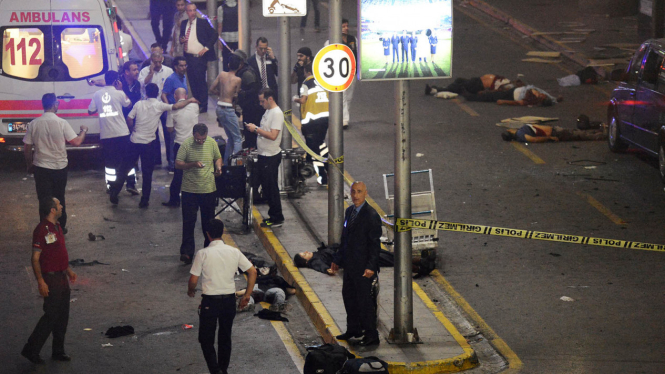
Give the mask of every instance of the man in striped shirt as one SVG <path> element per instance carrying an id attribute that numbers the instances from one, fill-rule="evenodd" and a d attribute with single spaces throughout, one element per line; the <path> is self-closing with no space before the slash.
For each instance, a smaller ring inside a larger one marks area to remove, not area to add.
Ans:
<path id="1" fill-rule="evenodd" d="M 214 139 L 208 136 L 208 127 L 201 123 L 193 126 L 193 136 L 185 140 L 180 147 L 177 154 L 175 168 L 183 171 L 181 204 L 183 220 L 183 229 L 180 261 L 190 265 L 194 256 L 195 248 L 194 229 L 196 224 L 198 211 L 201 210 L 202 228 L 205 248 L 210 242 L 205 232 L 209 231 L 208 224 L 214 218 L 216 184 L 214 177 L 221 175 L 222 167 L 222 158 L 217 144 Z"/>

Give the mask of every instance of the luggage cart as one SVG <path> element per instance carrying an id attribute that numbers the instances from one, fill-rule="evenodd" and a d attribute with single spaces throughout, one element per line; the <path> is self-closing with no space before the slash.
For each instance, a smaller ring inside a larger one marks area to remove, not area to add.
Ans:
<path id="1" fill-rule="evenodd" d="M 232 166 L 223 166 L 222 173 L 220 177 L 215 178 L 217 199 L 217 205 L 222 204 L 222 208 L 216 212 L 216 216 L 229 207 L 242 217 L 242 223 L 246 231 L 251 228 L 253 221 L 252 209 L 253 205 L 253 190 L 251 182 L 251 174 L 255 161 L 255 155 L 248 151 L 244 151 L 235 155 L 231 162 Z M 242 205 L 240 208 L 237 202 L 242 198 Z"/>
<path id="2" fill-rule="evenodd" d="M 412 171 L 412 190 L 414 185 L 423 189 L 412 191 L 411 196 L 412 218 L 419 219 L 437 220 L 432 170 L 428 169 L 426 170 Z M 435 249 L 438 243 L 438 230 L 412 229 L 412 252 L 416 255 L 422 254 L 422 250 Z M 388 213 L 384 218 L 393 225 L 395 221 L 394 210 L 394 194 L 390 194 L 389 187 L 388 178 L 394 178 L 394 173 L 383 175 L 385 195 L 388 203 Z M 394 248 L 394 232 L 391 228 L 386 230 L 387 242 L 383 242 L 391 252 Z M 414 181 L 414 176 L 418 176 L 417 181 Z"/>

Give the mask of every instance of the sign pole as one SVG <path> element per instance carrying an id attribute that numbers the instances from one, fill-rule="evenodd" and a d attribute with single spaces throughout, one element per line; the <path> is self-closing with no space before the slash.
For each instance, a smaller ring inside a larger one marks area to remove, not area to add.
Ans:
<path id="1" fill-rule="evenodd" d="M 250 11 L 249 0 L 238 0 L 238 13 L 239 45 L 239 49 L 243 50 L 248 56 L 251 55 L 250 26 Z"/>
<path id="2" fill-rule="evenodd" d="M 217 61 L 212 61 L 208 62 L 207 67 L 207 84 L 209 88 L 216 78 L 219 72 L 219 59 L 215 60 Z M 207 0 L 206 3 L 207 15 L 210 20 L 215 20 L 217 7 L 217 0 Z M 215 53 L 217 54 L 220 52 L 218 51 Z M 213 27 L 217 27 L 214 25 L 213 23 Z M 215 47 L 218 45 L 215 43 Z"/>
<path id="3" fill-rule="evenodd" d="M 406 218 L 411 218 L 412 209 L 411 202 L 411 149 L 410 126 L 409 80 L 397 80 L 395 84 L 395 111 L 396 115 L 395 132 L 395 152 L 394 207 L 395 217 Z M 419 343 L 419 336 L 413 326 L 412 254 L 412 231 L 395 232 L 395 247 L 394 292 L 394 326 L 388 340 L 394 343 Z"/>
<path id="4" fill-rule="evenodd" d="M 328 183 L 328 246 L 339 245 L 341 242 L 344 214 L 344 176 L 338 172 L 331 166 L 329 166 Z M 343 128 L 342 124 L 343 118 L 342 114 L 343 96 L 343 92 L 329 92 L 329 127 L 328 131 L 329 147 L 328 163 L 335 162 L 341 171 L 344 172 L 343 155 Z M 341 22 L 342 24 L 341 8 L 342 0 L 329 0 L 329 40 L 330 44 L 341 43 L 342 39 Z"/>
<path id="5" fill-rule="evenodd" d="M 290 17 L 279 17 L 280 27 L 280 54 L 283 62 L 279 65 L 279 89 L 278 96 L 281 109 L 285 112 L 292 108 L 291 97 L 290 66 L 287 62 L 291 53 L 290 42 Z M 292 178 L 291 159 L 287 157 L 282 160 L 282 177 L 284 190 L 288 191 L 292 189 L 290 183 Z M 292 150 L 292 137 L 289 131 L 283 131 L 281 145 L 282 150 Z"/>

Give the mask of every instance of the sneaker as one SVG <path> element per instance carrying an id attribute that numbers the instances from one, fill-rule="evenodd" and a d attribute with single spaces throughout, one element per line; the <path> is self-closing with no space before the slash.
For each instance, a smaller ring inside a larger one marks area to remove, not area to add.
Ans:
<path id="1" fill-rule="evenodd" d="M 284 221 L 274 221 L 270 219 L 268 219 L 261 223 L 260 226 L 266 228 L 280 227 L 282 226 Z"/>
<path id="2" fill-rule="evenodd" d="M 134 187 L 127 187 L 126 190 L 129 193 L 134 196 L 138 195 L 140 194 L 138 190 Z"/>

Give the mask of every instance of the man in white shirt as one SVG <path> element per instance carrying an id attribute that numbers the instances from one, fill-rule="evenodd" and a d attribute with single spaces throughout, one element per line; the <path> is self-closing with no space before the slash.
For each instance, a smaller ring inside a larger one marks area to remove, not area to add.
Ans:
<path id="1" fill-rule="evenodd" d="M 106 86 L 95 93 L 90 103 L 88 110 L 89 116 L 99 112 L 100 136 L 105 165 L 105 179 L 108 191 L 111 181 L 115 181 L 117 172 L 121 165 L 123 156 L 127 153 L 127 148 L 129 145 L 129 130 L 123 114 L 122 108 L 131 106 L 131 102 L 122 89 L 123 88 L 117 72 L 113 70 L 110 70 L 104 75 Z M 133 174 L 127 178 L 127 191 L 134 195 L 140 194 L 135 187 L 135 179 Z"/>
<path id="2" fill-rule="evenodd" d="M 167 119 L 167 127 L 170 134 L 175 134 L 174 141 L 174 154 L 177 155 L 181 145 L 188 138 L 192 136 L 193 127 L 198 123 L 199 107 L 197 103 L 193 102 L 188 104 L 183 108 L 175 111 L 168 112 Z M 183 174 L 183 170 L 179 169 L 175 169 L 174 175 L 170 187 L 170 198 L 168 202 L 163 202 L 162 205 L 169 207 L 180 207 L 180 196 Z M 174 95 L 176 102 L 185 101 L 187 94 L 185 88 L 179 88 L 175 90 Z"/>
<path id="3" fill-rule="evenodd" d="M 153 82 L 158 88 L 158 97 L 161 97 L 162 92 L 166 79 L 174 73 L 172 69 L 163 64 L 164 57 L 160 49 L 151 52 L 150 65 L 141 69 L 138 79 L 141 84 L 142 90 L 142 98 L 146 98 L 145 86 Z M 168 135 L 166 127 L 166 115 L 164 114 L 160 119 L 164 135 L 167 160 L 173 160 L 173 156 L 171 152 L 173 143 L 171 137 Z M 153 146 L 153 150 L 155 158 L 155 165 L 162 165 L 161 152 L 161 144 L 159 138 L 158 129 L 156 129 L 157 139 Z"/>
<path id="4" fill-rule="evenodd" d="M 228 374 L 227 370 L 229 365 L 232 345 L 231 336 L 233 321 L 236 313 L 234 276 L 238 268 L 247 274 L 247 287 L 238 307 L 242 309 L 248 304 L 257 276 L 257 271 L 251 263 L 238 249 L 225 244 L 222 240 L 224 225 L 222 221 L 217 219 L 212 219 L 208 225 L 207 234 L 211 244 L 197 252 L 190 272 L 191 276 L 188 283 L 188 295 L 194 298 L 199 278 L 202 277 L 202 299 L 199 309 L 199 341 L 210 373 Z M 219 356 L 215 351 L 214 342 L 218 319 L 219 321 L 219 336 L 218 340 Z"/>
<path id="5" fill-rule="evenodd" d="M 192 102 L 196 102 L 194 98 L 171 105 L 158 100 L 159 89 L 155 83 L 148 83 L 145 88 L 147 100 L 142 100 L 135 104 L 127 119 L 128 125 L 131 131 L 130 145 L 126 156 L 123 160 L 121 169 L 115 182 L 111 184 L 110 201 L 114 204 L 118 204 L 118 194 L 122 187 L 129 171 L 137 163 L 139 156 L 141 160 L 143 181 L 142 186 L 142 196 L 138 208 L 148 208 L 151 189 L 152 175 L 155 162 L 152 152 L 153 145 L 156 140 L 156 134 L 162 114 L 173 109 L 180 109 Z"/>
<path id="6" fill-rule="evenodd" d="M 24 144 L 24 155 L 28 172 L 34 171 L 34 176 L 37 195 L 39 200 L 51 197 L 56 198 L 62 206 L 62 214 L 58 220 L 65 234 L 67 232 L 66 223 L 67 217 L 65 209 L 65 192 L 67 181 L 67 168 L 68 162 L 65 142 L 77 147 L 84 141 L 88 128 L 84 125 L 80 126 L 81 133 L 77 136 L 69 123 L 56 115 L 59 103 L 54 93 L 47 93 L 42 96 L 42 103 L 44 114 L 30 122 L 23 140 Z M 40 216 L 40 221 L 44 218 Z"/>
<path id="7" fill-rule="evenodd" d="M 265 219 L 261 226 L 264 227 L 277 227 L 282 226 L 284 219 L 282 212 L 278 181 L 278 172 L 281 161 L 281 141 L 284 118 L 283 113 L 275 101 L 275 94 L 272 89 L 267 88 L 262 90 L 259 95 L 259 99 L 262 106 L 266 110 L 262 118 L 260 128 L 254 124 L 247 124 L 246 128 L 250 131 L 258 134 L 257 145 L 258 155 L 257 171 L 264 194 L 268 201 L 269 209 L 269 218 Z"/>

